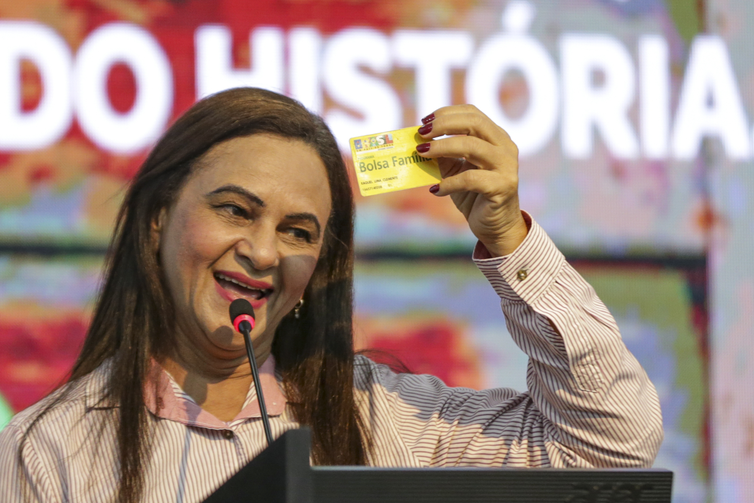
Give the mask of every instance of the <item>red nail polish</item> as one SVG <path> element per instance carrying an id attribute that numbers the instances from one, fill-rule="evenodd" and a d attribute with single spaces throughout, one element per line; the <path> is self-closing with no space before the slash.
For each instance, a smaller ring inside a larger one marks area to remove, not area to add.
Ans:
<path id="1" fill-rule="evenodd" d="M 424 143 L 423 144 L 419 144 L 416 148 L 417 152 L 421 153 L 425 153 L 429 151 L 430 147 L 430 143 Z"/>
<path id="2" fill-rule="evenodd" d="M 418 129 L 418 133 L 421 135 L 425 135 L 431 132 L 433 127 L 433 125 L 430 121 L 430 123 L 424 125 Z"/>
<path id="3" fill-rule="evenodd" d="M 434 184 L 429 188 L 429 192 L 433 194 L 437 193 L 439 190 L 440 189 L 439 184 Z"/>
<path id="4" fill-rule="evenodd" d="M 435 118 L 434 112 L 425 117 L 420 121 L 424 124 L 426 124 L 432 122 Z"/>

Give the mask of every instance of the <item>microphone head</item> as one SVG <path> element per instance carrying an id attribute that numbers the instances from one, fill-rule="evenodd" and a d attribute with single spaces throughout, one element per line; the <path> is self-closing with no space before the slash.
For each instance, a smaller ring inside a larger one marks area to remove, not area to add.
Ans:
<path id="1" fill-rule="evenodd" d="M 255 316 L 253 307 L 248 300 L 241 298 L 232 301 L 229 308 L 230 320 L 236 330 L 240 332 L 240 324 L 244 321 L 250 323 L 250 330 L 254 328 L 255 322 Z"/>

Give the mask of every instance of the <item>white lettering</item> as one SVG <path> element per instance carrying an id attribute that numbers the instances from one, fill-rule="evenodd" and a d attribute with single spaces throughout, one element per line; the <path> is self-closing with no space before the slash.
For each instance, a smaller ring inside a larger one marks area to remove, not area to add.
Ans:
<path id="1" fill-rule="evenodd" d="M 85 40 L 78 52 L 75 69 L 74 97 L 79 123 L 88 136 L 101 148 L 120 153 L 132 153 L 147 147 L 159 137 L 168 121 L 173 103 L 173 86 L 172 71 L 168 58 L 161 47 L 148 31 L 138 26 L 125 23 L 111 23 L 95 30 Z M 121 113 L 113 109 L 107 91 L 107 77 L 112 66 L 119 62 L 128 66 L 136 80 L 136 100 L 130 111 Z"/>
<path id="2" fill-rule="evenodd" d="M 643 152 L 646 158 L 653 159 L 667 158 L 670 126 L 670 86 L 669 53 L 668 44 L 663 37 L 656 35 L 647 35 L 639 38 L 638 45 L 638 52 L 640 83 L 640 96 L 639 107 L 640 133 Z"/>
<path id="3" fill-rule="evenodd" d="M 284 92 L 284 48 L 283 31 L 276 27 L 260 27 L 253 30 L 249 37 L 251 62 L 249 70 L 237 70 L 233 68 L 232 34 L 227 27 L 220 25 L 203 25 L 198 27 L 195 33 L 196 59 L 195 66 L 197 99 L 230 88 L 245 86 L 259 87 L 279 92 Z"/>
<path id="4" fill-rule="evenodd" d="M 698 154 L 702 139 L 706 135 L 719 137 L 729 157 L 740 160 L 749 158 L 751 150 L 750 140 L 747 132 L 747 121 L 727 50 L 723 40 L 716 36 L 696 36 L 692 44 L 677 109 L 672 140 L 672 152 L 677 159 L 691 160 Z"/>
<path id="5" fill-rule="evenodd" d="M 305 106 L 314 113 L 321 114 L 323 109 L 320 70 L 320 60 L 322 48 L 322 37 L 316 29 L 306 27 L 292 28 L 289 37 L 289 89 L 292 97 L 298 100 Z"/>
<path id="6" fill-rule="evenodd" d="M 452 104 L 451 69 L 462 68 L 469 62 L 473 49 L 473 39 L 469 33 L 454 31 L 435 31 L 397 30 L 393 36 L 393 48 L 396 64 L 416 68 L 416 82 L 415 87 L 417 124 L 426 115 L 439 108 Z"/>
<path id="7" fill-rule="evenodd" d="M 26 150 L 43 148 L 59 140 L 69 129 L 73 117 L 70 76 L 72 64 L 72 54 L 66 42 L 52 29 L 45 25 L 33 22 L 11 21 L 0 21 L 0 150 Z M 43 89 L 40 101 L 34 110 L 22 111 L 21 80 L 21 62 L 25 59 L 34 64 L 39 72 Z"/>
<path id="8" fill-rule="evenodd" d="M 531 1 L 510 0 L 502 13 L 502 32 L 486 38 L 475 51 L 473 34 L 463 31 L 398 29 L 391 35 L 370 28 L 347 28 L 326 37 L 318 29 L 302 25 L 285 32 L 281 27 L 261 26 L 249 32 L 249 68 L 235 68 L 231 29 L 222 25 L 201 25 L 195 31 L 196 94 L 198 98 L 235 86 L 255 86 L 288 93 L 314 112 L 324 115 L 345 151 L 347 137 L 402 127 L 404 114 L 416 112 L 415 120 L 454 101 L 454 71 L 465 72 L 464 101 L 477 105 L 512 136 L 522 157 L 534 155 L 550 142 L 560 122 L 563 157 L 583 160 L 593 155 L 595 134 L 615 157 L 690 160 L 698 156 L 704 137 L 718 138 L 728 158 L 742 160 L 753 158 L 754 139 L 725 41 L 718 36 L 698 35 L 692 44 L 674 119 L 671 114 L 672 92 L 668 43 L 662 35 L 650 34 L 637 37 L 636 64 L 621 41 L 610 35 L 567 33 L 560 38 L 560 70 L 543 44 L 528 32 L 537 12 Z M 162 132 L 173 109 L 173 71 L 164 50 L 147 30 L 128 23 L 112 23 L 101 26 L 85 38 L 75 58 L 68 44 L 51 28 L 40 23 L 2 20 L 0 24 L 0 151 L 46 148 L 65 136 L 75 116 L 89 138 L 103 150 L 128 154 L 148 147 Z M 125 64 L 136 78 L 135 104 L 126 113 L 115 110 L 108 95 L 107 80 L 114 65 Z M 37 69 L 43 86 L 38 105 L 26 109 L 22 97 L 22 67 L 29 63 Z M 501 85 L 514 72 L 526 82 L 527 96 L 515 97 L 524 112 L 514 116 L 501 94 Z M 415 92 L 402 103 L 391 80 L 395 66 L 415 71 Z M 636 112 L 637 125 L 629 120 L 629 111 Z M 637 110 L 633 109 L 638 84 Z"/>
<path id="9" fill-rule="evenodd" d="M 638 143 L 628 117 L 628 110 L 634 100 L 635 90 L 635 72 L 631 58 L 624 46 L 612 37 L 604 35 L 565 34 L 560 42 L 563 95 L 562 145 L 565 155 L 576 158 L 588 158 L 593 152 L 592 125 L 600 132 L 607 148 L 618 158 L 635 158 L 638 154 Z M 603 82 L 598 85 L 593 84 L 593 80 L 601 75 Z"/>
<path id="10" fill-rule="evenodd" d="M 531 37 L 515 35 L 499 35 L 486 40 L 470 64 L 466 78 L 467 101 L 476 105 L 496 123 L 506 130 L 516 144 L 522 157 L 534 154 L 550 140 L 557 127 L 559 108 L 558 75 L 554 64 L 542 45 Z M 521 117 L 512 118 L 507 115 L 500 102 L 499 86 L 507 72 L 519 70 L 526 81 L 529 93 L 529 103 L 526 111 Z"/>
<path id="11" fill-rule="evenodd" d="M 384 75 L 392 69 L 389 41 L 385 35 L 376 30 L 361 28 L 342 30 L 331 37 L 325 47 L 323 62 L 323 76 L 325 89 L 335 101 L 359 114 L 360 118 L 342 109 L 333 109 L 325 116 L 343 151 L 348 149 L 348 138 L 356 135 L 395 129 L 400 127 L 402 120 L 402 111 L 400 103 L 392 87 L 384 81 L 360 71 L 360 67 L 364 67 L 378 74 Z"/>

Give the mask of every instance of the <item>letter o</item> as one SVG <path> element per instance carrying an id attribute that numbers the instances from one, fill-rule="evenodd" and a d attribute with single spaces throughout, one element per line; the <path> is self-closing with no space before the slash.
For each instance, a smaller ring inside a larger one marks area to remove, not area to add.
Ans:
<path id="1" fill-rule="evenodd" d="M 75 67 L 74 98 L 79 123 L 90 139 L 101 148 L 123 154 L 133 153 L 151 145 L 161 134 L 169 118 L 173 105 L 173 82 L 171 65 L 162 48 L 149 32 L 135 25 L 124 23 L 111 23 L 95 30 L 87 38 L 78 51 Z M 121 113 L 113 109 L 107 93 L 107 79 L 110 68 L 117 63 L 122 63 L 128 66 L 133 73 L 136 81 L 136 99 L 130 111 Z"/>
<path id="2" fill-rule="evenodd" d="M 470 64 L 466 77 L 466 87 L 467 101 L 473 103 L 490 116 L 491 119 L 507 131 L 518 147 L 521 156 L 531 155 L 546 145 L 553 135 L 557 127 L 559 112 L 558 74 L 550 56 L 540 42 L 529 36 L 503 34 L 494 36 L 484 43 Z M 499 101 L 499 86 L 506 73 L 514 69 L 519 70 L 525 78 L 529 91 L 529 106 L 521 118 L 513 119 L 507 116 Z"/>

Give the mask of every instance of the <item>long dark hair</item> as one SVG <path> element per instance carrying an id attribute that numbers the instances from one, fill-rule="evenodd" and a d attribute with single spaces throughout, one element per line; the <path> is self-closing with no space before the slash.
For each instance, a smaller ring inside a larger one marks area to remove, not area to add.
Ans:
<path id="1" fill-rule="evenodd" d="M 353 389 L 354 355 L 352 337 L 353 199 L 344 162 L 331 132 L 321 118 L 309 112 L 297 101 L 269 91 L 251 88 L 239 88 L 215 94 L 193 105 L 160 139 L 133 180 L 121 207 L 106 264 L 105 279 L 88 333 L 67 385 L 71 385 L 109 360 L 110 369 L 104 399 L 118 404 L 117 434 L 120 469 L 119 502 L 134 502 L 142 496 L 143 470 L 151 441 L 143 393 L 133 392 L 144 388 L 151 358 L 167 355 L 174 342 L 170 338 L 174 309 L 156 253 L 156 242 L 151 228 L 161 210 L 170 207 L 201 158 L 212 146 L 233 138 L 263 133 L 301 140 L 315 149 L 326 167 L 332 198 L 332 210 L 326 229 L 322 252 L 304 295 L 306 301 L 298 319 L 288 315 L 277 328 L 272 351 L 296 420 L 312 429 L 312 454 L 315 464 L 364 465 L 370 443 L 356 407 Z M 39 414 L 32 425 L 64 398 L 61 394 Z"/>

